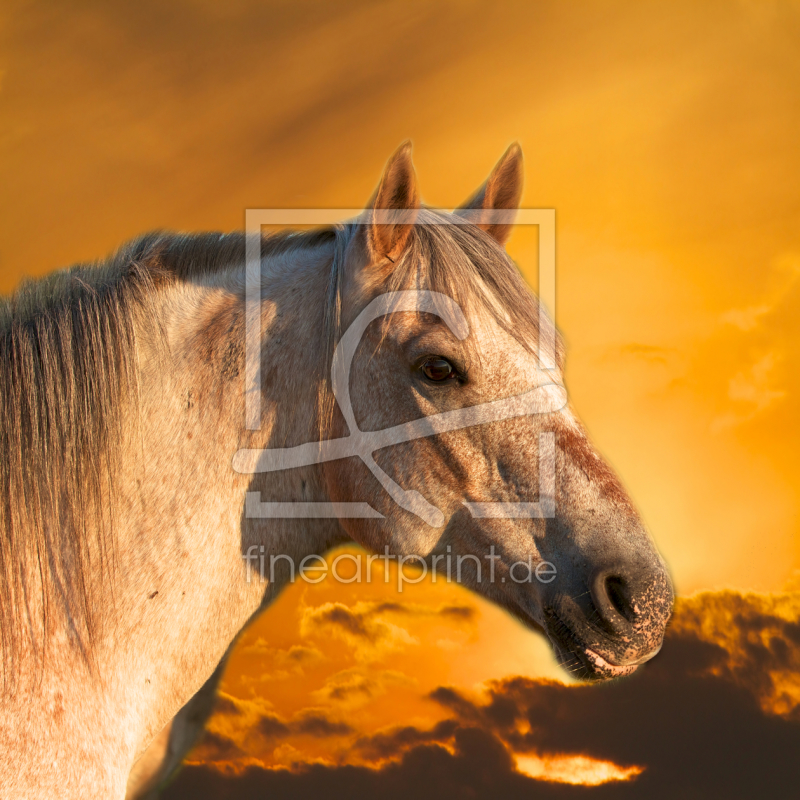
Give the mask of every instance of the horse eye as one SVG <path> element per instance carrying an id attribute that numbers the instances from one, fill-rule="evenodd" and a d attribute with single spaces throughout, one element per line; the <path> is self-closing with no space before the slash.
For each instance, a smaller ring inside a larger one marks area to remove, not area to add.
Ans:
<path id="1" fill-rule="evenodd" d="M 455 371 L 453 367 L 449 362 L 442 358 L 435 357 L 427 359 L 422 365 L 421 368 L 426 377 L 432 381 L 441 382 L 455 376 Z"/>

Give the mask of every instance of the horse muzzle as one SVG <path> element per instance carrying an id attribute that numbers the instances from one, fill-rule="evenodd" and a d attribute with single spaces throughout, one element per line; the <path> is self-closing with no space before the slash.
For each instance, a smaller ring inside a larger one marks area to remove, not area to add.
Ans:
<path id="1" fill-rule="evenodd" d="M 628 577 L 618 569 L 598 569 L 593 573 L 584 592 L 571 596 L 560 594 L 545 599 L 543 606 L 544 627 L 562 667 L 575 677 L 590 680 L 605 680 L 629 675 L 659 652 L 673 604 L 673 589 L 666 570 L 661 563 L 646 573 Z"/>

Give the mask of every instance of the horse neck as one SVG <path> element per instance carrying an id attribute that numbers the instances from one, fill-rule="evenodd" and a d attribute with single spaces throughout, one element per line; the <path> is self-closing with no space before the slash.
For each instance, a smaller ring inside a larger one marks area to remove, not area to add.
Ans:
<path id="1" fill-rule="evenodd" d="M 303 378 L 320 352 L 322 337 L 314 315 L 323 308 L 324 281 L 314 279 L 310 264 L 299 263 L 295 275 L 280 263 L 265 265 L 263 370 L 263 425 L 259 431 L 247 431 L 244 416 L 244 267 L 230 270 L 203 283 L 162 287 L 137 335 L 140 345 L 139 403 L 122 446 L 122 469 L 113 491 L 115 566 L 100 638 L 94 646 L 110 717 L 127 716 L 135 747 L 156 733 L 203 684 L 251 616 L 278 593 L 285 574 L 270 584 L 249 573 L 243 554 L 255 544 L 265 556 L 286 554 L 297 563 L 308 554 L 321 553 L 342 537 L 336 521 L 252 520 L 245 515 L 246 492 L 259 491 L 263 500 L 326 500 L 318 466 L 293 471 L 293 475 L 238 475 L 230 464 L 237 449 L 299 443 L 316 439 L 316 382 Z"/>
<path id="2" fill-rule="evenodd" d="M 250 520 L 244 512 L 247 491 L 260 491 L 263 500 L 326 500 L 318 467 L 260 476 L 238 475 L 230 465 L 236 449 L 299 443 L 316 439 L 316 384 L 307 377 L 315 373 L 324 346 L 318 319 L 324 307 L 326 283 L 321 255 L 305 260 L 299 252 L 293 265 L 284 258 L 265 263 L 263 315 L 263 426 L 251 432 L 244 425 L 244 265 L 194 282 L 174 282 L 154 289 L 146 312 L 136 321 L 138 401 L 126 404 L 113 461 L 119 465 L 104 504 L 113 506 L 113 559 L 102 581 L 91 580 L 87 603 L 101 610 L 97 635 L 91 640 L 66 611 L 48 614 L 49 641 L 43 671 L 28 666 L 14 693 L 0 701 L 0 749 L 12 754 L 11 742 L 38 742 L 37 748 L 13 749 L 20 785 L 47 786 L 61 777 L 37 772 L 44 759 L 74 758 L 74 752 L 101 771 L 120 764 L 120 775 L 90 775 L 84 780 L 124 784 L 128 766 L 209 677 L 242 628 L 263 603 L 276 595 L 279 584 L 264 584 L 257 575 L 249 582 L 243 554 L 254 544 L 268 554 L 287 554 L 297 563 L 306 555 L 323 552 L 342 535 L 336 521 Z M 37 653 L 25 649 L 20 660 L 33 665 Z"/>
<path id="3" fill-rule="evenodd" d="M 247 492 L 258 492 L 261 500 L 327 500 L 320 467 L 254 476 L 235 474 L 230 463 L 238 448 L 283 447 L 315 440 L 318 436 L 317 376 L 320 358 L 324 358 L 324 341 L 318 319 L 324 307 L 327 280 L 324 269 L 326 253 L 300 253 L 269 258 L 263 264 L 261 428 L 249 431 L 245 425 L 245 347 L 244 266 L 232 268 L 201 283 L 176 285 L 164 290 L 157 304 L 166 349 L 151 336 L 142 363 L 141 406 L 139 412 L 140 443 L 131 442 L 131 449 L 142 451 L 127 474 L 125 541 L 116 540 L 119 550 L 130 554 L 126 583 L 139 595 L 173 591 L 202 590 L 207 603 L 220 605 L 236 632 L 266 596 L 273 596 L 279 587 L 248 580 L 244 553 L 255 544 L 264 555 L 282 553 L 298 558 L 322 551 L 342 536 L 337 524 L 309 525 L 290 520 L 250 520 L 245 513 Z M 191 563 L 195 574 L 189 579 L 180 564 Z M 147 491 L 147 503 L 136 502 Z"/>

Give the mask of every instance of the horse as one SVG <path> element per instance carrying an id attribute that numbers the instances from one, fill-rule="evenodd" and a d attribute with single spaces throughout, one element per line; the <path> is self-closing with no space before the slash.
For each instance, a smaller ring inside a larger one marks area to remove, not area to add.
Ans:
<path id="1" fill-rule="evenodd" d="M 0 539 L 3 693 L 0 709 L 0 797 L 124 798 L 133 772 L 130 796 L 154 784 L 204 719 L 225 655 L 246 624 L 272 602 L 290 579 L 289 567 L 344 542 L 433 565 L 447 554 L 464 558 L 459 581 L 546 634 L 564 668 L 579 677 L 599 680 L 627 675 L 658 652 L 674 600 L 668 570 L 619 479 L 592 445 L 563 393 L 563 344 L 505 249 L 522 192 L 522 150 L 513 144 L 470 200 L 452 214 L 421 205 L 409 142 L 393 154 L 363 215 L 343 224 L 259 236 L 254 306 L 245 234 L 147 234 L 99 264 L 78 266 L 24 284 L 0 307 L 2 532 Z M 252 553 L 281 559 L 274 576 L 253 575 Z M 545 336 L 555 342 L 554 363 L 544 371 L 537 344 Z M 253 513 L 266 507 L 321 509 L 320 513 Z M 527 562 L 529 580 L 514 580 L 514 566 Z M 479 571 L 491 551 L 492 581 Z M 245 413 L 257 398 L 257 425 Z M 485 511 L 519 506 L 525 513 Z"/>

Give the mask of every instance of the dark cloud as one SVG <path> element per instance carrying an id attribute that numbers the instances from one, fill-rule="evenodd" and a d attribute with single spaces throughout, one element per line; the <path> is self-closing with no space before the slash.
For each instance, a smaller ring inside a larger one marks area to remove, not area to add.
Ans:
<path id="1" fill-rule="evenodd" d="M 675 642 L 654 666 L 627 681 L 600 687 L 571 687 L 516 678 L 494 686 L 487 706 L 469 708 L 468 718 L 481 717 L 485 729 L 490 730 L 516 752 L 583 753 L 618 764 L 645 766 L 645 772 L 633 783 L 605 787 L 603 791 L 618 796 L 661 798 L 696 796 L 706 798 L 763 797 L 790 791 L 798 776 L 797 753 L 800 746 L 800 727 L 783 717 L 765 714 L 751 692 L 706 670 L 722 661 L 723 653 L 715 645 L 687 640 Z M 437 693 L 436 699 L 447 700 L 447 708 L 454 708 L 453 701 Z M 520 733 L 519 723 L 528 729 Z"/>
<path id="2" fill-rule="evenodd" d="M 348 633 L 358 637 L 373 640 L 374 632 L 369 631 L 363 619 L 365 615 L 355 613 L 343 603 L 330 603 L 313 611 L 308 618 L 314 628 L 324 628 L 328 626 L 332 626 L 342 629 Z"/>
<path id="3" fill-rule="evenodd" d="M 209 800 L 280 798 L 284 800 L 317 797 L 332 800 L 379 797 L 383 800 L 408 800 L 409 795 L 419 800 L 449 797 L 528 798 L 569 796 L 561 793 L 562 787 L 539 783 L 514 771 L 510 754 L 500 741 L 490 733 L 479 729 L 458 727 L 454 734 L 453 753 L 438 744 L 423 744 L 408 751 L 399 761 L 379 770 L 353 766 L 333 767 L 313 765 L 294 771 L 251 768 L 238 775 L 227 776 L 206 767 L 187 767 L 162 796 L 171 800 L 182 798 Z"/>
<path id="4" fill-rule="evenodd" d="M 438 608 L 438 613 L 443 616 L 453 618 L 468 620 L 474 619 L 477 613 L 474 607 L 462 605 L 446 605 Z"/>
<path id="5" fill-rule="evenodd" d="M 326 694 L 329 700 L 340 702 L 359 695 L 370 697 L 374 694 L 378 686 L 375 681 L 360 676 L 342 683 L 337 683 L 331 686 L 326 689 Z"/>
<path id="6" fill-rule="evenodd" d="M 221 715 L 230 716 L 237 715 L 243 713 L 243 708 L 241 703 L 235 697 L 220 692 L 216 697 L 214 704 L 214 712 Z"/>
<path id="7" fill-rule="evenodd" d="M 283 737 L 287 736 L 290 732 L 289 726 L 276 715 L 262 715 L 254 727 L 264 737 L 270 739 Z"/>
<path id="8" fill-rule="evenodd" d="M 375 614 L 392 613 L 409 616 L 425 616 L 440 615 L 446 617 L 470 620 L 475 618 L 477 611 L 473 606 L 465 605 L 446 604 L 438 607 L 432 607 L 409 603 L 402 603 L 391 601 L 385 601 L 371 605 L 369 613 Z"/>
<path id="9" fill-rule="evenodd" d="M 299 665 L 307 664 L 322 660 L 323 656 L 319 651 L 314 648 L 307 647 L 300 645 L 293 645 L 288 650 L 283 657 L 286 662 Z"/>
<path id="10" fill-rule="evenodd" d="M 447 718 L 428 730 L 405 725 L 352 740 L 351 759 L 371 762 L 379 767 L 300 765 L 291 770 L 252 769 L 227 777 L 204 766 L 187 767 L 166 793 L 166 798 L 191 797 L 203 800 L 230 797 L 300 798 L 319 792 L 329 798 L 360 797 L 405 798 L 412 791 L 416 800 L 452 795 L 479 798 L 551 797 L 640 798 L 671 800 L 676 797 L 723 799 L 793 796 L 800 776 L 797 669 L 800 656 L 799 595 L 763 596 L 725 593 L 706 594 L 680 602 L 661 655 L 633 676 L 610 684 L 568 686 L 557 682 L 516 677 L 493 683 L 480 700 L 448 687 L 440 687 L 429 696 L 449 713 Z M 551 783 L 523 776 L 516 770 L 514 756 L 582 756 L 645 769 L 637 778 L 590 787 Z M 299 716 L 291 724 L 300 728 Z"/>
<path id="11" fill-rule="evenodd" d="M 247 755 L 234 741 L 224 734 L 206 730 L 197 746 L 193 749 L 193 757 L 204 762 L 232 762 L 246 757 Z"/>
<path id="12" fill-rule="evenodd" d="M 800 592 L 777 595 L 745 595 L 728 591 L 715 593 L 704 593 L 681 605 L 681 612 L 675 621 L 675 633 L 677 638 L 694 636 L 723 648 L 725 655 L 713 668 L 725 679 L 750 691 L 766 709 L 800 722 L 800 686 L 796 678 L 800 673 Z"/>
<path id="13" fill-rule="evenodd" d="M 318 739 L 347 736 L 354 733 L 354 729 L 328 708 L 305 708 L 287 719 L 266 708 L 263 703 L 243 700 L 221 693 L 216 700 L 210 727 L 203 735 L 199 743 L 192 752 L 192 759 L 205 763 L 213 763 L 221 767 L 252 759 L 253 755 L 248 749 L 272 747 L 293 737 L 306 736 Z"/>
<path id="14" fill-rule="evenodd" d="M 305 634 L 322 633 L 329 637 L 332 630 L 374 645 L 380 640 L 391 634 L 390 629 L 383 623 L 383 618 L 394 616 L 406 618 L 415 618 L 440 616 L 452 621 L 472 622 L 477 616 L 477 611 L 473 606 L 449 604 L 434 607 L 411 603 L 400 603 L 392 601 L 358 603 L 353 607 L 337 602 L 327 603 L 321 606 L 306 609 L 303 619 L 302 629 Z"/>
<path id="15" fill-rule="evenodd" d="M 379 761 L 391 758 L 395 758 L 407 750 L 422 744 L 441 743 L 452 739 L 461 726 L 455 719 L 447 719 L 442 721 L 431 729 L 424 730 L 411 726 L 400 727 L 392 730 L 361 738 L 354 744 L 354 750 L 363 755 L 368 761 Z"/>
<path id="16" fill-rule="evenodd" d="M 346 723 L 330 719 L 325 712 L 319 709 L 305 709 L 293 718 L 291 727 L 295 733 L 319 737 L 341 736 L 353 733 L 353 728 Z"/>

